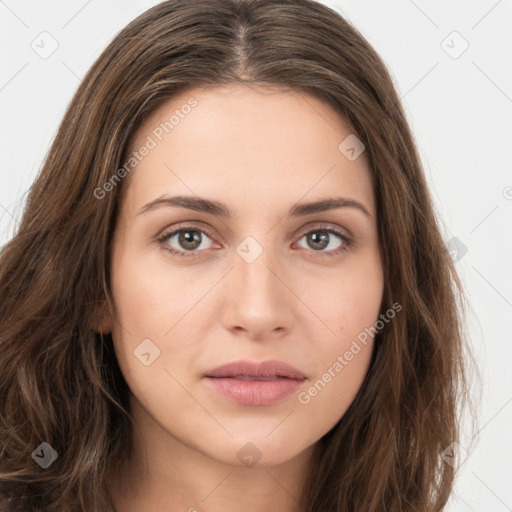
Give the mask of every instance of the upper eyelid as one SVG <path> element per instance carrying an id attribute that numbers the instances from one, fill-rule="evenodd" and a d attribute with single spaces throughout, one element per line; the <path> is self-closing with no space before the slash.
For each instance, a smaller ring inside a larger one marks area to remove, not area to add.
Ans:
<path id="1" fill-rule="evenodd" d="M 312 222 L 313 225 L 307 226 L 297 232 L 303 235 L 309 233 L 307 232 L 318 230 L 322 230 L 346 233 L 345 236 L 351 239 L 352 235 L 348 229 L 344 228 L 333 223 L 325 222 L 317 222 L 319 223 Z"/>
<path id="2" fill-rule="evenodd" d="M 187 223 L 167 229 L 164 229 L 157 237 L 157 239 L 167 238 L 187 229 L 191 231 L 198 231 L 206 234 L 209 238 L 213 239 L 213 236 L 211 235 L 209 230 L 203 227 L 194 226 L 192 222 L 191 223 Z"/>

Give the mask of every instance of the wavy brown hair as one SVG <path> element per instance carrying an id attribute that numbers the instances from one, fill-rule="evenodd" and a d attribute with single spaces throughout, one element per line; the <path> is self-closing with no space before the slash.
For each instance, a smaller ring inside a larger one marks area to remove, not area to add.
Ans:
<path id="1" fill-rule="evenodd" d="M 0 253 L 0 509 L 4 512 L 23 510 L 113 512 L 107 485 L 108 474 L 130 450 L 132 426 L 128 405 L 128 388 L 115 358 L 111 336 L 93 332 L 101 311 L 115 312 L 110 285 L 111 244 L 119 200 L 126 180 L 122 180 L 100 200 L 93 191 L 104 185 L 124 163 L 133 135 L 141 123 L 164 102 L 187 89 L 237 83 L 278 87 L 319 97 L 341 114 L 366 147 L 376 193 L 380 243 L 385 282 L 382 313 L 397 301 L 403 309 L 376 337 L 371 366 L 358 395 L 338 424 L 319 440 L 300 500 L 304 512 L 442 511 L 452 489 L 456 470 L 440 454 L 461 436 L 457 416 L 470 398 L 464 367 L 468 360 L 461 319 L 460 284 L 443 242 L 413 138 L 391 78 L 382 61 L 362 35 L 334 10 L 310 0 L 168 0 L 148 10 L 122 30 L 94 63 L 72 99 L 39 174 L 31 188 L 18 231 Z M 44 470 L 30 456 L 42 441 L 48 443 L 59 453 L 56 461 Z"/>

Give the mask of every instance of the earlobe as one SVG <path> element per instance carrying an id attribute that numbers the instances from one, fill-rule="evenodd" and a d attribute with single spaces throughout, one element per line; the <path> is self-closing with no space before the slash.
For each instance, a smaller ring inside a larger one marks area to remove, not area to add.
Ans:
<path id="1" fill-rule="evenodd" d="M 99 319 L 95 321 L 93 326 L 93 330 L 99 334 L 104 335 L 110 333 L 112 329 L 112 323 L 111 316 L 105 309 L 105 306 L 96 311 L 95 318 Z"/>
<path id="2" fill-rule="evenodd" d="M 94 328 L 93 330 L 100 335 L 105 335 L 110 333 L 111 331 L 110 322 L 104 322 L 99 325 L 99 326 Z"/>

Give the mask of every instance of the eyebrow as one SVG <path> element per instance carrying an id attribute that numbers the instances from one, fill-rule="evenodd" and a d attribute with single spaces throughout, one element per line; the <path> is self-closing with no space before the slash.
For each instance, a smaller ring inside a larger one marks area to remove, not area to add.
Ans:
<path id="1" fill-rule="evenodd" d="M 137 215 L 139 215 L 163 206 L 179 207 L 226 218 L 231 218 L 233 215 L 229 208 L 221 202 L 193 196 L 161 196 L 144 205 Z M 363 204 L 353 199 L 340 197 L 334 197 L 312 202 L 298 203 L 293 206 L 286 215 L 289 217 L 299 217 L 326 211 L 345 207 L 354 208 L 361 211 L 367 217 L 371 218 L 372 216 Z"/>

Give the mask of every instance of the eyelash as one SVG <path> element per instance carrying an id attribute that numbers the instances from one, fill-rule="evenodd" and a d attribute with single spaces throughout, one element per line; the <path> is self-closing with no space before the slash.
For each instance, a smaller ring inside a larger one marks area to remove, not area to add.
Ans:
<path id="1" fill-rule="evenodd" d="M 328 224 L 321 227 L 316 227 L 300 234 L 299 240 L 310 233 L 321 232 L 333 234 L 340 238 L 343 243 L 339 248 L 329 251 L 325 251 L 321 250 L 317 251 L 311 250 L 311 252 L 316 253 L 320 257 L 332 257 L 337 256 L 344 251 L 347 252 L 353 245 L 353 241 L 352 237 L 341 231 L 334 225 Z M 213 238 L 208 231 L 192 226 L 184 226 L 170 231 L 166 231 L 156 239 L 162 245 L 163 249 L 174 256 L 194 258 L 199 256 L 202 251 L 191 251 L 187 252 L 183 251 L 179 251 L 168 246 L 166 242 L 169 238 L 180 232 L 195 231 L 207 235 L 211 240 Z"/>

